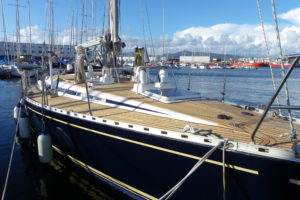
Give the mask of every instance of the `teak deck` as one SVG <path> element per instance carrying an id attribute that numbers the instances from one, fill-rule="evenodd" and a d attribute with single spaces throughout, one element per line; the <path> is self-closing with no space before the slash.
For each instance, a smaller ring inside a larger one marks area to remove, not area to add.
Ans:
<path id="1" fill-rule="evenodd" d="M 192 125 L 200 129 L 209 130 L 216 136 L 233 140 L 247 143 L 251 141 L 251 135 L 261 115 L 255 112 L 242 109 L 242 108 L 227 104 L 214 100 L 201 100 L 182 102 L 167 104 L 163 103 L 130 91 L 134 83 L 128 82 L 114 84 L 93 86 L 91 89 L 112 94 L 155 106 L 170 110 L 219 124 L 219 126 L 212 126 L 204 125 L 173 119 L 166 118 L 143 113 L 105 106 L 93 103 L 90 104 L 91 106 L 92 115 L 98 117 L 150 127 L 180 132 L 187 125 Z M 275 117 L 266 117 L 259 130 L 256 135 L 256 143 L 260 145 L 272 146 L 288 150 L 291 150 L 292 144 L 289 137 L 277 137 L 281 134 L 290 132 L 288 121 Z M 56 108 L 85 114 L 89 114 L 88 103 L 84 101 L 76 100 L 71 98 L 59 96 L 52 96 L 48 95 L 48 105 Z M 41 103 L 41 92 L 36 89 L 32 88 L 31 93 L 31 98 L 35 101 Z M 231 119 L 218 119 L 218 114 L 224 114 L 231 117 Z M 63 79 L 70 82 L 72 78 L 69 74 L 60 78 L 60 82 Z M 299 126 L 295 125 L 297 132 L 300 130 Z M 85 84 L 79 84 L 79 86 L 85 87 Z"/>

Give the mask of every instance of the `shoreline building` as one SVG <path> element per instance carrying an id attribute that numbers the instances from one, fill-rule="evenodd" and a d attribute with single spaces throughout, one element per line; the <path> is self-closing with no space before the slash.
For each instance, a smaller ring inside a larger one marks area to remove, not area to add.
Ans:
<path id="1" fill-rule="evenodd" d="M 48 57 L 49 53 L 53 56 L 57 56 L 58 58 L 67 59 L 74 58 L 75 50 L 73 46 L 67 45 L 53 45 L 51 52 L 49 50 L 49 45 L 47 44 L 38 44 L 32 43 L 30 48 L 30 43 L 20 43 L 20 56 L 24 58 L 29 58 L 31 57 L 36 60 L 41 60 L 41 56 Z M 8 51 L 6 54 L 5 43 L 6 42 L 0 42 L 0 55 L 2 59 L 5 56 L 9 56 L 10 60 L 16 58 L 17 54 L 17 44 L 14 42 L 7 42 L 7 45 Z M 31 48 L 31 53 L 30 51 Z"/>
<path id="2" fill-rule="evenodd" d="M 180 63 L 185 64 L 207 64 L 211 62 L 212 62 L 212 60 L 210 56 L 180 56 Z"/>

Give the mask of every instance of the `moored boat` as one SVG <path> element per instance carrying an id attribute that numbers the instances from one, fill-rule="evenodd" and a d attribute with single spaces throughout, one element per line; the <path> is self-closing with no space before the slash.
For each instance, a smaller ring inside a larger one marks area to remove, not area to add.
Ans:
<path id="1" fill-rule="evenodd" d="M 35 76 L 40 68 L 41 67 L 36 64 L 24 63 L 15 63 L 8 65 L 10 70 L 9 69 L 11 76 L 16 77 L 22 77 L 23 73 L 24 74 L 26 70 L 27 72 L 29 77 L 31 77 Z"/>
<path id="2" fill-rule="evenodd" d="M 155 68 L 144 66 L 142 62 L 136 64 L 134 77 L 129 78 L 118 74 L 117 56 L 125 45 L 120 39 L 117 31 L 118 1 L 109 1 L 110 27 L 107 35 L 77 46 L 75 74 L 61 75 L 43 79 L 36 85 L 27 88 L 24 99 L 25 107 L 35 133 L 35 139 L 40 134 L 50 135 L 53 143 L 52 147 L 55 152 L 65 157 L 97 179 L 137 199 L 174 199 L 290 199 L 300 194 L 300 151 L 296 134 L 300 129 L 297 119 L 291 119 L 294 129 L 290 131 L 290 125 L 284 116 L 276 115 L 266 115 L 269 109 L 262 111 L 252 107 L 235 105 L 202 97 L 199 93 L 178 88 L 170 82 L 168 69 L 164 67 Z M 85 49 L 99 44 L 106 54 L 101 79 L 92 76 L 86 77 L 83 68 Z M 158 72 L 159 81 L 154 82 L 150 77 L 150 70 Z M 257 125 L 263 118 L 265 123 Z"/>
<path id="3" fill-rule="evenodd" d="M 266 66 L 265 65 L 263 62 L 235 62 L 231 64 L 231 66 L 238 67 L 252 67 L 254 68 Z"/>
<path id="4" fill-rule="evenodd" d="M 270 66 L 273 67 L 281 67 L 282 65 L 278 63 L 270 63 Z M 283 67 L 289 67 L 290 65 L 291 64 L 285 63 L 284 62 Z"/>

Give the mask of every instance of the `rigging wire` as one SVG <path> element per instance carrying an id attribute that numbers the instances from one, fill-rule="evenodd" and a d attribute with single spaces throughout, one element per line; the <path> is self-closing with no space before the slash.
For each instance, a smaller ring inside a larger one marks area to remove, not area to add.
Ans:
<path id="1" fill-rule="evenodd" d="M 148 28 L 149 30 L 150 38 L 152 49 L 152 56 L 155 57 L 155 52 L 153 40 L 151 28 L 150 23 L 149 13 L 148 11 L 147 0 L 144 0 L 145 9 L 147 17 Z"/>
<path id="2" fill-rule="evenodd" d="M 166 193 L 158 199 L 161 200 L 165 200 L 170 199 L 173 194 L 177 191 L 186 180 L 188 178 L 206 161 L 208 157 L 214 153 L 222 144 L 222 142 L 219 142 L 217 145 L 210 150 L 201 158 L 200 159 L 192 168 L 179 182 Z"/>
<path id="3" fill-rule="evenodd" d="M 263 33 L 265 45 L 268 58 L 270 71 L 272 80 L 273 88 L 275 92 L 276 90 L 276 85 L 274 73 L 270 62 L 271 62 L 270 50 L 267 39 L 264 26 L 263 19 L 261 11 L 260 0 L 256 0 L 260 22 Z M 276 99 L 277 104 L 280 105 L 280 102 L 278 96 Z M 281 115 L 281 111 L 279 108 L 279 112 Z"/>
<path id="4" fill-rule="evenodd" d="M 165 50 L 165 13 L 164 4 L 164 0 L 161 0 L 162 10 L 162 25 L 163 31 L 162 46 L 162 57 L 164 56 Z"/>
<path id="5" fill-rule="evenodd" d="M 105 34 L 104 29 L 105 31 L 105 27 L 106 15 L 107 3 L 106 2 L 108 1 L 104 1 L 104 6 L 103 19 L 102 30 L 102 34 L 103 36 Z"/>
<path id="6" fill-rule="evenodd" d="M 283 63 L 283 55 L 281 42 L 279 32 L 277 17 L 276 11 L 275 4 L 274 0 L 271 0 L 273 14 L 275 26 L 277 39 L 278 45 L 280 51 L 281 63 L 281 68 L 282 76 L 284 79 L 285 75 L 285 71 Z M 290 109 L 288 109 L 289 121 L 290 126 L 291 130 L 291 136 L 292 140 L 295 140 L 296 138 L 296 133 L 293 122 L 292 121 L 292 113 Z M 289 94 L 287 82 L 285 82 L 285 90 L 286 100 L 287 106 L 290 106 L 290 103 Z"/>
<path id="7" fill-rule="evenodd" d="M 140 12 L 141 11 L 142 25 L 143 40 L 144 40 L 145 51 L 147 51 L 147 46 L 146 38 L 145 29 L 144 20 L 144 16 L 143 12 L 144 14 L 142 7 L 141 5 Z M 142 3 L 140 0 L 140 4 L 142 5 Z"/>

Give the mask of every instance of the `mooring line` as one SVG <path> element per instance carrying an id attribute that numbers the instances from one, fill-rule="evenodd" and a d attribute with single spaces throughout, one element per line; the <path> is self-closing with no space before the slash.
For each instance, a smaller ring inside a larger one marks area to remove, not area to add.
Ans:
<path id="1" fill-rule="evenodd" d="M 9 163 L 6 175 L 6 177 L 5 181 L 2 195 L 1 200 L 4 200 L 5 199 L 6 191 L 8 183 L 10 173 L 11 169 L 13 156 L 15 147 L 16 140 L 16 136 L 18 131 L 19 123 L 20 114 L 21 112 L 21 107 L 18 111 L 18 115 L 17 119 L 16 128 L 13 139 L 13 143 L 11 152 L 10 157 Z"/>

